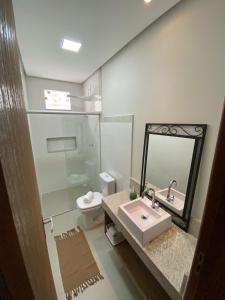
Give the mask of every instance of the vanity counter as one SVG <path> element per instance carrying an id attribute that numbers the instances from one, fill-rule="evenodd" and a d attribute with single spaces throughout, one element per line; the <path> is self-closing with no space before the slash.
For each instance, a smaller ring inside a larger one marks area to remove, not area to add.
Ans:
<path id="1" fill-rule="evenodd" d="M 129 191 L 123 191 L 106 197 L 103 201 L 102 207 L 110 218 L 118 227 L 126 239 L 146 266 L 162 286 L 164 289 L 172 299 L 182 299 L 180 291 L 183 281 L 184 275 L 189 273 L 194 255 L 197 239 L 185 232 L 172 223 L 172 227 L 152 241 L 143 246 L 139 242 L 118 216 L 118 209 L 120 205 L 129 201 Z"/>

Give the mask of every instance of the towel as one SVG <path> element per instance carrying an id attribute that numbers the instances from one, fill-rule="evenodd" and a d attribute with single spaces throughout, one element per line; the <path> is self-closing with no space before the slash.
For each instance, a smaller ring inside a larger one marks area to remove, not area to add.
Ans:
<path id="1" fill-rule="evenodd" d="M 94 192 L 90 191 L 84 196 L 83 201 L 86 203 L 91 203 L 93 199 L 93 193 Z"/>
<path id="2" fill-rule="evenodd" d="M 116 237 L 118 233 L 115 227 L 113 225 L 109 227 L 108 230 L 110 234 L 112 237 Z"/>

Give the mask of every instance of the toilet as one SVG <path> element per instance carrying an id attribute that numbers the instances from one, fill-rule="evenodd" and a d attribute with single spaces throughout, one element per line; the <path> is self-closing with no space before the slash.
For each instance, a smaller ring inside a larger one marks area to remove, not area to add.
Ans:
<path id="1" fill-rule="evenodd" d="M 115 180 L 112 176 L 105 172 L 99 174 L 102 193 L 96 192 L 91 193 L 93 194 L 92 198 L 90 202 L 85 201 L 86 195 L 84 195 L 80 197 L 76 200 L 77 206 L 79 209 L 82 215 L 83 219 L 83 224 L 86 229 L 89 229 L 103 222 L 103 218 L 102 201 L 103 197 L 115 193 Z"/>

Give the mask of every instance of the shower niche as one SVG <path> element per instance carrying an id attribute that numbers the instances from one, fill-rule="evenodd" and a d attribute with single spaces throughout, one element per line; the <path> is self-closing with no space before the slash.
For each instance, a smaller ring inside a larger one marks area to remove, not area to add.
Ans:
<path id="1" fill-rule="evenodd" d="M 74 136 L 72 137 L 61 137 L 47 138 L 46 140 L 46 144 L 48 153 L 62 152 L 69 151 L 76 151 L 77 149 L 76 137 Z"/>

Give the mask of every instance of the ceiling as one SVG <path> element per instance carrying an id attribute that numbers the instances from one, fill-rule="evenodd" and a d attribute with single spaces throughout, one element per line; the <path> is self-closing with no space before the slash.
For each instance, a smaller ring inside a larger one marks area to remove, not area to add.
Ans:
<path id="1" fill-rule="evenodd" d="M 153 0 L 147 6 L 143 0 L 32 0 L 13 0 L 14 12 L 15 16 L 18 40 L 23 62 L 27 75 L 81 83 L 85 80 L 131 40 L 144 29 L 169 9 L 181 0 Z M 60 48 L 63 37 L 83 43 L 80 52 L 76 53 L 64 50 Z"/>

